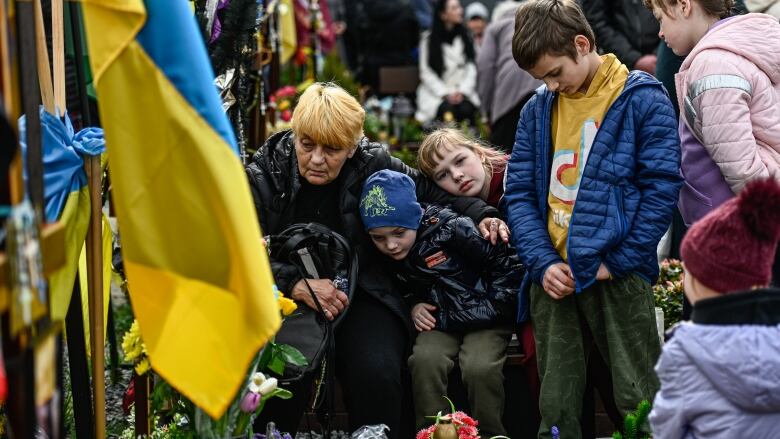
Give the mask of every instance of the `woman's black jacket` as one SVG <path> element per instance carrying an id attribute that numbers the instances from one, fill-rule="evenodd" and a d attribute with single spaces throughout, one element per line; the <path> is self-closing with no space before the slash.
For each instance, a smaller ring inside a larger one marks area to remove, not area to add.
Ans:
<path id="1" fill-rule="evenodd" d="M 438 307 L 433 313 L 436 318 L 436 328 L 447 332 L 464 332 L 493 327 L 500 324 L 510 325 L 516 322 L 519 293 L 524 271 L 514 249 L 503 243 L 494 245 L 482 238 L 471 219 L 459 215 L 447 208 L 431 205 L 426 207 L 416 241 L 409 254 L 400 265 L 398 276 L 413 296 L 409 298 L 411 303 L 425 302 Z"/>
<path id="2" fill-rule="evenodd" d="M 418 171 L 407 166 L 392 156 L 379 143 L 371 143 L 365 138 L 360 141 L 354 156 L 347 160 L 340 173 L 341 190 L 339 210 L 341 215 L 344 235 L 358 255 L 359 266 L 358 281 L 358 291 L 364 290 L 389 307 L 406 322 L 407 328 L 411 328 L 409 310 L 386 267 L 381 265 L 384 261 L 365 232 L 359 213 L 359 201 L 365 180 L 378 170 L 389 169 L 407 174 L 415 181 L 417 196 L 420 201 L 452 206 L 456 210 L 478 222 L 485 217 L 498 217 L 498 211 L 476 198 L 454 197 L 442 190 Z M 294 134 L 290 131 L 283 131 L 270 137 L 254 156 L 246 169 L 263 235 L 274 235 L 296 222 L 294 204 L 300 184 L 294 145 Z M 279 290 L 287 294 L 300 278 L 295 267 L 272 259 L 271 268 Z"/>

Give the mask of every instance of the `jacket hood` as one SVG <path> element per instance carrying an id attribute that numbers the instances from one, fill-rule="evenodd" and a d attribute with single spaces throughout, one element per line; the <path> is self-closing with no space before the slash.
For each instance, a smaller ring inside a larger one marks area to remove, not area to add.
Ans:
<path id="1" fill-rule="evenodd" d="M 728 51 L 741 56 L 753 63 L 767 75 L 774 84 L 780 83 L 780 44 L 766 44 L 772 41 L 780 41 L 780 25 L 775 17 L 765 14 L 752 13 L 731 18 L 713 29 L 703 37 L 686 58 L 679 71 L 686 70 L 694 60 L 697 54 L 703 51 L 712 49 Z"/>
<path id="2" fill-rule="evenodd" d="M 780 412 L 780 325 L 771 326 L 749 325 L 713 325 L 683 324 L 675 331 L 674 338 L 680 337 L 679 346 L 688 359 L 722 396 L 744 411 L 754 413 L 773 413 Z"/>

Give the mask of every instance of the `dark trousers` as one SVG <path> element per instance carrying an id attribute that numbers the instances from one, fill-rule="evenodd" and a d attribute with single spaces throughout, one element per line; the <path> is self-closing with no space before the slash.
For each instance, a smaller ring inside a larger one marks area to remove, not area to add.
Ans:
<path id="1" fill-rule="evenodd" d="M 409 334 L 400 317 L 392 313 L 389 308 L 364 292 L 356 298 L 348 315 L 337 331 L 337 374 L 343 389 L 346 407 L 349 413 L 349 424 L 352 431 L 364 425 L 383 424 L 389 426 L 388 438 L 408 437 L 402 431 L 402 417 L 404 396 L 408 396 L 403 384 L 409 382 L 403 378 L 409 343 Z"/>
<path id="2" fill-rule="evenodd" d="M 390 439 L 403 437 L 401 417 L 405 392 L 403 375 L 408 343 L 408 333 L 399 317 L 393 314 L 389 308 L 363 291 L 358 291 L 354 300 L 350 305 L 348 314 L 336 330 L 336 375 L 343 391 L 345 403 L 349 416 L 349 428 L 353 431 L 363 425 L 384 424 L 390 428 L 388 435 Z M 279 429 L 294 434 L 298 429 L 302 416 L 311 400 L 315 374 L 293 383 L 281 383 L 282 387 L 291 390 L 294 396 L 289 400 L 272 399 L 268 401 L 263 411 L 255 422 L 255 431 L 263 432 L 267 422 L 274 421 Z"/>
<path id="3" fill-rule="evenodd" d="M 498 147 L 506 153 L 511 154 L 514 144 L 517 127 L 521 111 L 523 107 L 534 93 L 530 93 L 523 98 L 518 104 L 505 114 L 497 119 L 491 126 L 491 131 L 489 139 L 490 143 Z"/>

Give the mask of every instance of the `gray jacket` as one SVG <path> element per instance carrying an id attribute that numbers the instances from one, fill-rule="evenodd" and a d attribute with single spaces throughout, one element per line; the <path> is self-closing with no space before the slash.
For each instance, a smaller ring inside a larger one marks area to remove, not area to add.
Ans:
<path id="1" fill-rule="evenodd" d="M 698 302 L 694 308 L 693 323 L 683 323 L 674 331 L 673 338 L 665 345 L 656 369 L 662 389 L 656 394 L 649 420 L 655 437 L 661 439 L 716 438 L 720 439 L 749 438 L 777 438 L 780 432 L 780 328 L 778 311 L 780 304 L 780 291 L 775 289 L 745 293 L 735 293 Z"/>
<path id="2" fill-rule="evenodd" d="M 514 107 L 525 97 L 531 93 L 542 84 L 525 71 L 521 69 L 514 60 L 512 53 L 512 38 L 514 31 L 514 13 L 521 2 L 517 2 L 513 8 L 508 8 L 498 20 L 493 22 L 487 27 L 477 59 L 477 88 L 483 111 L 488 113 L 491 124 L 503 116 Z"/>

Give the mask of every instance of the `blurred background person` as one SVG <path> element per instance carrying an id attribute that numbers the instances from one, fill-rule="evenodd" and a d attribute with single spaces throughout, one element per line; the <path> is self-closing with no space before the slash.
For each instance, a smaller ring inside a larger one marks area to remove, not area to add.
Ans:
<path id="1" fill-rule="evenodd" d="M 378 91 L 379 79 L 379 71 L 380 67 L 415 65 L 414 51 L 419 41 L 419 26 L 411 0 L 343 0 L 346 22 L 345 42 L 349 52 L 354 53 L 351 65 L 355 66 L 356 76 L 359 82 L 370 87 L 373 92 Z"/>
<path id="2" fill-rule="evenodd" d="M 489 142 L 506 152 L 511 153 L 521 109 L 534 92 L 542 83 L 520 68 L 514 60 L 511 47 L 514 28 L 514 15 L 521 2 L 505 1 L 495 7 L 502 15 L 494 18 L 493 22 L 488 26 L 477 59 L 477 87 L 483 111 L 488 118 L 490 126 Z"/>
<path id="3" fill-rule="evenodd" d="M 620 61 L 631 69 L 646 71 L 651 74 L 655 74 L 657 58 L 656 52 L 660 39 L 658 35 L 659 25 L 650 11 L 639 0 L 579 0 L 589 22 L 595 34 L 596 45 L 600 53 L 614 53 Z"/>
<path id="4" fill-rule="evenodd" d="M 469 32 L 463 24 L 463 8 L 458 0 L 436 0 L 433 15 L 432 29 L 423 34 L 420 43 L 419 67 L 420 71 L 420 84 L 417 90 L 417 111 L 415 117 L 422 123 L 428 123 L 435 119 L 441 120 L 452 119 L 459 122 L 467 120 L 476 126 L 476 117 L 480 101 L 476 89 L 476 77 L 475 52 Z"/>
<path id="5" fill-rule="evenodd" d="M 469 30 L 474 43 L 475 48 L 478 52 L 479 48 L 482 44 L 484 32 L 489 22 L 489 16 L 487 7 L 483 4 L 479 2 L 475 2 L 468 5 L 465 9 L 466 26 Z"/>

